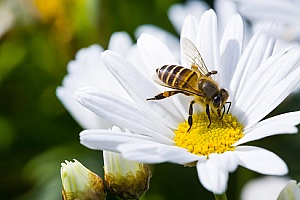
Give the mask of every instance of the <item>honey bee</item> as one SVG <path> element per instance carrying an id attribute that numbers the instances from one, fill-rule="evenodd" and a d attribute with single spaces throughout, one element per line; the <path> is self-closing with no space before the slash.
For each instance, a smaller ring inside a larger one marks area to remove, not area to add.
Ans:
<path id="1" fill-rule="evenodd" d="M 183 38 L 182 40 L 184 57 L 191 69 L 186 68 L 182 66 L 174 65 L 165 65 L 157 69 L 156 70 L 156 75 L 153 76 L 154 81 L 163 86 L 173 89 L 173 90 L 163 92 L 157 95 L 152 98 L 148 98 L 147 100 L 160 100 L 171 96 L 180 93 L 189 96 L 193 96 L 194 98 L 190 103 L 189 108 L 189 112 L 188 121 L 189 127 L 188 131 L 191 129 L 193 121 L 192 117 L 193 113 L 193 104 L 197 103 L 201 105 L 205 108 L 206 114 L 209 120 L 208 128 L 211 124 L 211 118 L 210 111 L 215 112 L 219 115 L 220 119 L 222 119 L 225 112 L 225 104 L 228 103 L 229 105 L 227 112 L 228 113 L 232 102 L 227 102 L 229 95 L 227 90 L 219 87 L 218 83 L 211 78 L 211 75 L 217 74 L 217 71 L 208 71 L 203 59 L 199 52 L 193 43 L 187 38 Z M 223 114 L 220 113 L 223 108 Z"/>

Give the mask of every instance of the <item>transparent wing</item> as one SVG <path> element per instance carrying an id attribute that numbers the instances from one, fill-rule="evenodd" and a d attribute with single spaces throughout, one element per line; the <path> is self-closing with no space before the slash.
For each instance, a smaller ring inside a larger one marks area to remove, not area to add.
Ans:
<path id="1" fill-rule="evenodd" d="M 191 67 L 193 66 L 197 66 L 200 72 L 203 76 L 209 76 L 210 74 L 206 66 L 202 57 L 199 52 L 195 46 L 190 40 L 186 38 L 182 38 L 182 41 L 184 58 L 189 66 Z"/>
<path id="2" fill-rule="evenodd" d="M 176 88 L 175 88 L 166 84 L 158 78 L 157 74 L 156 74 L 152 76 L 152 79 L 157 83 L 162 86 L 174 89 L 178 89 Z"/>

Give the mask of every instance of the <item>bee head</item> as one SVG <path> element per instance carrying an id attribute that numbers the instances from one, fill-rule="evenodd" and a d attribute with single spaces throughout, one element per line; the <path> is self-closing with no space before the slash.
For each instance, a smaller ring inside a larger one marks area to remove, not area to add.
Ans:
<path id="1" fill-rule="evenodd" d="M 213 98 L 212 103 L 214 108 L 219 108 L 223 106 L 227 100 L 229 96 L 228 92 L 223 87 L 220 91 L 219 95 L 217 95 Z"/>

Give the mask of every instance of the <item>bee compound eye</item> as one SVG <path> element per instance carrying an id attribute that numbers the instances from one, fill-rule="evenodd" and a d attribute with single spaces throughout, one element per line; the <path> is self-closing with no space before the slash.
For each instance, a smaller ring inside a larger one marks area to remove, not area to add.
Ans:
<path id="1" fill-rule="evenodd" d="M 228 91 L 222 88 L 220 92 L 222 99 L 227 99 L 229 96 Z"/>
<path id="2" fill-rule="evenodd" d="M 213 105 L 215 108 L 219 108 L 221 104 L 222 101 L 220 96 L 218 95 L 219 96 L 215 96 L 213 100 Z"/>

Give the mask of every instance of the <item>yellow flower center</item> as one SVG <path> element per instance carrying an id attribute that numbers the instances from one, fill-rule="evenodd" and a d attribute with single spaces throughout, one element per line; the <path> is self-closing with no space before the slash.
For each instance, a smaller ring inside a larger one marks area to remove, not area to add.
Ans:
<path id="1" fill-rule="evenodd" d="M 175 135 L 174 140 L 177 146 L 187 149 L 191 153 L 203 156 L 208 156 L 212 153 L 217 153 L 221 154 L 227 151 L 233 151 L 235 147 L 231 145 L 243 137 L 243 126 L 237 121 L 236 117 L 229 114 L 225 114 L 221 120 L 217 115 L 212 113 L 211 118 L 211 124 L 209 127 L 209 121 L 207 116 L 204 112 L 200 114 L 193 114 L 193 123 L 191 128 L 189 132 L 188 131 L 189 126 L 187 121 L 180 123 L 177 130 L 175 131 Z"/>

